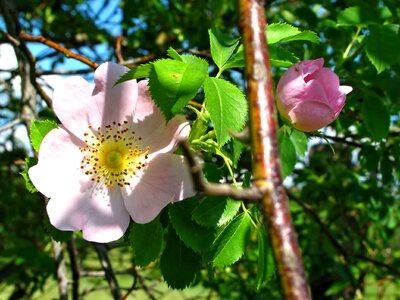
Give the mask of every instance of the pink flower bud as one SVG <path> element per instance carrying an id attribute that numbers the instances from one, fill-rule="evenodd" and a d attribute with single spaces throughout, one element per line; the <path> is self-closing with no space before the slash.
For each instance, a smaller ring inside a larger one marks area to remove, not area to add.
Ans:
<path id="1" fill-rule="evenodd" d="M 315 131 L 331 123 L 337 118 L 345 103 L 346 95 L 352 91 L 352 87 L 348 86 L 340 86 L 338 77 L 332 70 L 323 67 L 324 58 L 313 60 L 307 60 L 297 63 L 288 69 L 281 78 L 277 87 L 277 103 L 278 109 L 282 116 L 291 122 L 294 128 L 307 132 Z"/>

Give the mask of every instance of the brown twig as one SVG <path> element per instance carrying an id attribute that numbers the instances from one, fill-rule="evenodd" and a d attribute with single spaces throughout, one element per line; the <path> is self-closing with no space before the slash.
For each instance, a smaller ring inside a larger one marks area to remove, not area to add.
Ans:
<path id="1" fill-rule="evenodd" d="M 259 201 L 261 198 L 261 192 L 257 188 L 239 189 L 234 188 L 232 185 L 226 184 L 221 184 L 209 183 L 205 182 L 201 166 L 193 155 L 188 144 L 185 140 L 180 140 L 179 143 L 190 168 L 190 172 L 192 176 L 193 183 L 196 191 L 211 196 L 222 196 L 229 197 L 236 200 L 247 201 Z"/>
<path id="2" fill-rule="evenodd" d="M 296 234 L 291 219 L 286 192 L 282 180 L 277 135 L 277 122 L 272 87 L 271 71 L 266 39 L 264 13 L 262 1 L 258 0 L 239 0 L 242 32 L 246 65 L 246 71 L 250 112 L 250 132 L 252 143 L 254 184 L 263 192 L 262 206 L 266 225 L 270 236 L 285 299 L 292 300 L 306 300 L 310 298 L 302 260 Z"/>
<path id="3" fill-rule="evenodd" d="M 66 48 L 57 43 L 46 38 L 41 36 L 34 36 L 23 33 L 20 33 L 18 37 L 22 40 L 33 42 L 38 42 L 46 45 L 54 49 L 55 49 L 66 56 L 66 57 L 75 59 L 89 66 L 94 69 L 96 69 L 100 65 L 83 56 L 79 54 L 72 52 Z"/>
<path id="4" fill-rule="evenodd" d="M 120 64 L 124 64 L 125 61 L 122 55 L 122 38 L 121 36 L 117 36 L 116 39 L 116 47 L 115 45 L 116 56 Z"/>
<path id="5" fill-rule="evenodd" d="M 190 99 L 189 104 L 193 106 L 201 109 L 203 106 L 202 104 L 191 100 Z"/>

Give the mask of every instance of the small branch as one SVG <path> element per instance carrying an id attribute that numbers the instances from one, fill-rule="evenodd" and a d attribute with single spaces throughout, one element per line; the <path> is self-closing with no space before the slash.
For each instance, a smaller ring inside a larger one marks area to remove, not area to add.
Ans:
<path id="1" fill-rule="evenodd" d="M 353 257 L 359 260 L 361 260 L 369 262 L 377 266 L 379 266 L 385 268 L 398 276 L 400 276 L 400 270 L 397 268 L 391 265 L 381 262 L 369 257 L 367 257 L 361 254 L 349 254 Z"/>
<path id="2" fill-rule="evenodd" d="M 41 71 L 37 71 L 36 74 L 39 77 L 45 75 L 72 75 L 83 74 L 87 74 L 92 72 L 94 71 L 90 68 L 86 68 L 88 69 L 69 70 L 55 70 Z"/>
<path id="3" fill-rule="evenodd" d="M 68 300 L 68 280 L 66 267 L 64 258 L 63 249 L 62 245 L 60 243 L 53 241 L 52 244 L 55 257 L 56 261 L 57 271 L 56 270 L 58 281 L 59 291 L 61 300 Z"/>
<path id="4" fill-rule="evenodd" d="M 332 244 L 340 254 L 343 260 L 343 264 L 347 274 L 352 284 L 353 291 L 357 291 L 357 285 L 350 267 L 351 265 L 350 263 L 351 261 L 348 253 L 336 239 L 332 233 L 327 226 L 323 223 L 318 214 L 310 205 L 298 199 L 292 195 L 290 195 L 290 198 L 300 205 L 314 220 L 320 227 L 321 229 L 328 238 Z"/>
<path id="5" fill-rule="evenodd" d="M 108 282 L 109 287 L 115 300 L 120 300 L 121 298 L 121 291 L 118 284 L 117 280 L 107 253 L 107 249 L 105 245 L 103 244 L 92 242 L 92 244 L 94 247 L 97 253 L 101 263 L 101 265 L 105 273 L 105 276 Z"/>
<path id="6" fill-rule="evenodd" d="M 221 184 L 209 183 L 205 182 L 201 166 L 193 155 L 188 144 L 186 140 L 180 140 L 179 143 L 189 166 L 190 167 L 190 171 L 195 189 L 199 192 L 211 196 L 226 196 L 236 200 L 247 201 L 259 201 L 262 197 L 261 191 L 254 187 L 246 189 L 237 189 L 232 186 L 228 184 Z"/>
<path id="7" fill-rule="evenodd" d="M 79 298 L 79 287 L 80 273 L 80 269 L 77 250 L 75 244 L 75 235 L 73 235 L 69 241 L 67 243 L 67 249 L 69 256 L 72 274 L 72 299 L 74 300 L 78 300 Z"/>
<path id="8" fill-rule="evenodd" d="M 105 272 L 102 270 L 98 270 L 100 271 L 80 271 L 80 277 L 103 277 L 105 276 Z"/>
<path id="9" fill-rule="evenodd" d="M 354 290 L 356 286 L 355 280 L 351 272 L 350 267 L 350 257 L 360 260 L 366 261 L 378 266 L 385 268 L 400 277 L 400 270 L 393 266 L 366 256 L 359 254 L 353 254 L 348 252 L 344 248 L 336 239 L 328 227 L 324 224 L 315 210 L 308 204 L 303 202 L 292 195 L 290 195 L 290 198 L 301 206 L 315 221 L 320 227 L 323 232 L 328 238 L 332 244 L 342 256 L 344 260 L 344 264 L 347 272 L 349 276 L 352 281 Z"/>
<path id="10" fill-rule="evenodd" d="M 23 33 L 20 33 L 19 36 L 20 39 L 33 42 L 38 42 L 46 45 L 58 51 L 63 54 L 68 58 L 72 58 L 82 62 L 83 63 L 94 69 L 96 69 L 100 65 L 83 56 L 79 54 L 72 52 L 66 48 L 57 43 L 46 38 L 41 36 L 34 36 Z"/>
<path id="11" fill-rule="evenodd" d="M 17 125 L 22 123 L 22 120 L 19 118 L 17 118 L 7 124 L 4 125 L 0 127 L 0 132 L 2 132 L 11 128 Z"/>
<path id="12" fill-rule="evenodd" d="M 128 298 L 128 297 L 133 291 L 138 289 L 138 287 L 136 287 L 137 281 L 139 281 L 142 288 L 147 295 L 149 299 L 154 300 L 156 300 L 156 297 L 151 293 L 150 289 L 145 282 L 145 278 L 142 278 L 144 277 L 140 275 L 135 266 L 133 266 L 132 269 L 134 277 L 134 280 L 131 287 L 127 290 L 126 294 L 123 296 L 121 300 L 124 300 Z"/>
<path id="13" fill-rule="evenodd" d="M 19 49 L 23 54 L 26 58 L 29 65 L 29 75 L 32 86 L 34 87 L 36 91 L 46 103 L 48 107 L 51 107 L 52 100 L 51 99 L 44 91 L 36 79 L 37 76 L 36 71 L 35 61 L 31 53 L 24 43 L 23 44 L 11 35 L 7 33 L 5 35 L 7 39 L 14 47 L 14 49 Z"/>
<path id="14" fill-rule="evenodd" d="M 364 146 L 360 143 L 353 141 L 349 140 L 345 137 L 330 136 L 330 135 L 323 134 L 323 136 L 327 139 L 329 139 L 339 143 L 341 143 L 356 147 L 361 148 Z"/>
<path id="15" fill-rule="evenodd" d="M 229 134 L 243 143 L 248 144 L 252 143 L 251 142 L 249 128 L 247 125 L 241 132 L 235 132 L 228 129 L 226 130 L 230 133 Z"/>
<path id="16" fill-rule="evenodd" d="M 121 36 L 117 36 L 116 39 L 116 44 L 115 48 L 116 54 L 118 61 L 120 64 L 124 64 L 124 60 L 125 61 L 122 55 L 122 38 Z"/>
<path id="17" fill-rule="evenodd" d="M 195 107 L 200 108 L 200 109 L 203 108 L 203 105 L 200 103 L 190 100 L 189 103 L 189 105 L 191 105 Z"/>

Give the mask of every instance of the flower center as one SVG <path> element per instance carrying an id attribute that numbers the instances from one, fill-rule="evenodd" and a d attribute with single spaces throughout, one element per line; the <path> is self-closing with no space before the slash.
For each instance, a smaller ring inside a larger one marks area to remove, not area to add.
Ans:
<path id="1" fill-rule="evenodd" d="M 116 151 L 112 151 L 107 154 L 106 155 L 106 164 L 107 164 L 109 168 L 118 168 L 123 162 L 123 157 L 120 152 Z"/>
<path id="2" fill-rule="evenodd" d="M 80 167 L 85 174 L 89 176 L 91 180 L 99 184 L 104 184 L 111 189 L 116 185 L 121 187 L 125 185 L 130 185 L 130 180 L 136 175 L 137 171 L 143 168 L 148 157 L 150 147 L 141 145 L 142 138 L 136 136 L 135 132 L 130 129 L 127 120 L 123 124 L 114 122 L 102 128 L 100 127 L 95 130 L 89 125 L 89 132 L 84 133 L 84 141 L 86 145 L 79 148 L 83 155 Z"/>

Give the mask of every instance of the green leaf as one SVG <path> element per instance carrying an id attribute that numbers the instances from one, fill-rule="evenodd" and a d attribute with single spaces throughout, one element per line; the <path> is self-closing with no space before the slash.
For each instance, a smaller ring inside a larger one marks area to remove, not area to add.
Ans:
<path id="1" fill-rule="evenodd" d="M 257 238 L 258 246 L 258 268 L 256 282 L 256 287 L 258 291 L 261 287 L 262 283 L 270 279 L 274 275 L 276 270 L 275 265 L 274 259 L 270 245 L 264 227 L 260 227 L 257 232 L 258 240 Z"/>
<path id="2" fill-rule="evenodd" d="M 193 218 L 198 224 L 209 227 L 219 227 L 225 224 L 231 220 L 237 213 L 242 202 L 223 197 L 209 196 L 201 202 L 193 211 Z"/>
<path id="3" fill-rule="evenodd" d="M 284 42 L 300 41 L 309 41 L 313 43 L 319 43 L 319 38 L 315 32 L 307 30 L 302 31 L 298 28 L 286 23 L 274 23 L 267 26 L 267 37 L 268 45 Z"/>
<path id="4" fill-rule="evenodd" d="M 340 12 L 337 19 L 337 26 L 358 26 L 372 24 L 376 23 L 377 21 L 376 13 L 372 10 L 365 6 L 359 7 L 361 6 L 352 6 L 354 7 L 349 7 Z"/>
<path id="5" fill-rule="evenodd" d="M 278 132 L 279 148 L 280 155 L 282 166 L 282 174 L 283 178 L 285 178 L 293 172 L 295 165 L 297 161 L 296 150 L 291 139 L 290 140 L 289 134 L 283 129 L 285 128 L 281 128 Z"/>
<path id="6" fill-rule="evenodd" d="M 342 278 L 342 280 L 334 282 L 325 293 L 324 295 L 327 296 L 332 296 L 336 294 L 349 287 L 352 284 L 347 280 L 343 280 Z"/>
<path id="7" fill-rule="evenodd" d="M 73 232 L 71 231 L 63 231 L 59 230 L 53 226 L 50 222 L 47 214 L 45 214 L 44 221 L 44 227 L 46 232 L 50 235 L 52 239 L 58 242 L 65 242 L 69 240 L 72 236 Z"/>
<path id="8" fill-rule="evenodd" d="M 391 25 L 374 26 L 370 28 L 370 33 L 368 37 L 367 35 L 366 50 L 367 56 L 375 67 L 378 73 L 380 73 L 393 64 L 397 62 L 400 57 L 400 52 L 397 50 L 400 48 L 400 44 L 399 25 L 389 24 Z"/>
<path id="9" fill-rule="evenodd" d="M 363 119 L 366 127 L 375 141 L 379 141 L 387 137 L 389 132 L 390 118 L 390 114 L 388 109 L 379 97 L 372 95 L 367 95 L 364 99 L 362 106 L 361 113 Z"/>
<path id="10" fill-rule="evenodd" d="M 38 192 L 38 191 L 31 181 L 28 174 L 28 169 L 37 164 L 37 158 L 33 157 L 27 157 L 29 158 L 25 158 L 25 169 L 20 173 L 23 177 L 25 181 L 26 187 L 29 192 L 32 193 Z"/>
<path id="11" fill-rule="evenodd" d="M 300 131 L 293 129 L 293 130 L 290 134 L 290 138 L 293 144 L 298 155 L 302 157 L 304 156 L 308 149 L 308 140 L 306 134 Z"/>
<path id="12" fill-rule="evenodd" d="M 217 66 L 222 69 L 224 65 L 232 55 L 239 43 L 239 38 L 231 38 L 229 35 L 222 33 L 218 28 L 214 27 L 208 30 L 210 41 L 211 54 L 214 61 Z"/>
<path id="13" fill-rule="evenodd" d="M 171 204 L 169 207 L 169 214 L 172 225 L 178 235 L 185 245 L 191 248 L 196 252 L 200 253 L 208 249 L 212 242 L 214 238 L 214 231 L 199 225 L 195 222 L 191 218 L 194 207 L 197 205 L 197 199 L 194 198 L 190 200 L 188 199 L 184 201 Z"/>
<path id="14" fill-rule="evenodd" d="M 190 58 L 193 62 L 189 63 L 170 59 L 165 59 L 159 60 L 153 63 L 153 67 L 150 73 L 150 79 L 149 83 L 151 95 L 162 112 L 168 121 L 175 115 L 181 111 L 184 107 L 196 94 L 203 83 L 208 73 L 208 65 L 206 61 L 196 57 L 196 59 Z"/>
<path id="15" fill-rule="evenodd" d="M 205 100 L 208 111 L 209 111 L 211 120 L 214 126 L 218 142 L 222 147 L 231 137 L 227 130 L 230 130 L 238 132 L 242 130 L 245 124 L 247 117 L 247 102 L 245 97 L 240 89 L 231 83 L 225 80 L 217 78 L 212 78 L 208 77 L 204 82 L 204 86 Z"/>
<path id="16" fill-rule="evenodd" d="M 245 145 L 240 141 L 236 139 L 232 139 L 232 163 L 234 168 L 236 168 L 240 158 L 243 150 L 245 147 Z"/>
<path id="17" fill-rule="evenodd" d="M 176 50 L 171 47 L 169 47 L 169 49 L 167 51 L 168 56 L 169 56 L 173 59 L 179 61 L 183 61 L 181 56 Z"/>
<path id="18" fill-rule="evenodd" d="M 171 288 L 180 289 L 187 287 L 194 281 L 197 274 L 199 273 L 201 264 L 201 257 L 198 255 L 191 249 L 185 246 L 185 245 L 171 228 L 169 232 L 166 246 L 160 260 L 160 268 L 165 281 Z"/>
<path id="19" fill-rule="evenodd" d="M 55 121 L 51 120 L 33 120 L 31 125 L 30 132 L 30 140 L 33 147 L 36 151 L 39 151 L 43 138 L 53 129 L 58 128 L 58 124 Z"/>
<path id="20" fill-rule="evenodd" d="M 299 58 L 294 55 L 293 53 L 286 49 L 277 45 L 268 45 L 269 52 L 271 65 L 277 67 L 290 67 L 294 63 L 298 62 Z M 245 63 L 244 58 L 244 51 L 242 45 L 238 49 L 238 50 L 232 58 L 228 61 L 224 67 L 224 69 L 244 67 Z"/>
<path id="21" fill-rule="evenodd" d="M 157 218 L 150 223 L 144 224 L 139 224 L 132 222 L 131 228 L 129 236 L 131 246 L 135 255 L 135 263 L 139 266 L 145 266 L 157 259 L 161 251 L 162 246 L 163 242 L 163 229 L 158 219 Z"/>
<path id="22" fill-rule="evenodd" d="M 210 249 L 211 259 L 214 266 L 219 267 L 224 267 L 232 264 L 236 262 L 243 254 L 247 245 L 251 230 L 251 226 L 252 226 L 250 218 L 247 213 L 241 213 L 221 232 L 214 242 Z"/>
<path id="23" fill-rule="evenodd" d="M 228 61 L 224 66 L 224 70 L 231 68 L 240 68 L 245 66 L 244 55 L 244 50 L 243 45 L 240 45 L 236 52 Z"/>
<path id="24" fill-rule="evenodd" d="M 270 61 L 272 66 L 279 67 L 289 67 L 293 64 L 299 61 L 299 58 L 298 58 L 291 52 L 286 49 L 281 47 L 277 45 L 270 45 L 268 48 L 270 56 Z"/>
<path id="25" fill-rule="evenodd" d="M 123 82 L 135 79 L 149 77 L 152 67 L 152 63 L 146 63 L 148 64 L 143 64 L 138 66 L 131 69 L 124 74 L 115 82 L 114 86 Z"/>

